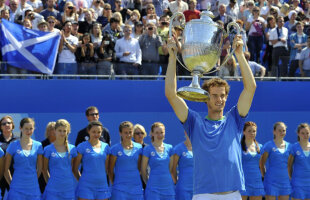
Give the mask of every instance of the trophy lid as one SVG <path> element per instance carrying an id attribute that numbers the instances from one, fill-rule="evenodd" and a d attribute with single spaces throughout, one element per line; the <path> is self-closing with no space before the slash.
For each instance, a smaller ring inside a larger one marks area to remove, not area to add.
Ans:
<path id="1" fill-rule="evenodd" d="M 211 19 L 215 18 L 215 17 L 211 11 L 210 12 L 211 7 L 211 3 L 209 1 L 206 6 L 208 8 L 206 10 L 201 12 L 200 15 L 202 19 L 207 18 L 205 17 L 210 17 Z"/>

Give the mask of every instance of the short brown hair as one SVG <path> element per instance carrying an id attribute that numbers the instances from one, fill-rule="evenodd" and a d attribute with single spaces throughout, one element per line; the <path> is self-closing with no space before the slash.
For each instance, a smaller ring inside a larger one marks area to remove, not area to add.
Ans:
<path id="1" fill-rule="evenodd" d="M 87 108 L 85 112 L 86 116 L 89 116 L 89 112 L 93 110 L 95 110 L 99 112 L 98 108 L 94 106 L 91 106 Z"/>
<path id="2" fill-rule="evenodd" d="M 207 90 L 205 91 L 210 92 L 210 88 L 213 87 L 225 87 L 226 96 L 227 95 L 228 95 L 230 88 L 230 87 L 227 82 L 227 81 L 224 80 L 219 78 L 214 78 L 204 81 L 203 86 L 202 84 L 202 89 Z"/>

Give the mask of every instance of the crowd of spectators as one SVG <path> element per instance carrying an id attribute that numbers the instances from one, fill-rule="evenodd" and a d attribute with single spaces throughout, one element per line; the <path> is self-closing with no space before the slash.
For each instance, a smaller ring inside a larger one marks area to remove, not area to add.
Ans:
<path id="1" fill-rule="evenodd" d="M 214 16 L 213 20 L 225 29 L 228 23 L 234 21 L 239 24 L 245 45 L 244 50 L 254 75 L 262 77 L 266 76 L 279 77 L 310 76 L 310 0 L 304 0 L 198 0 L 173 0 L 25 0 L 0 0 L 0 17 L 9 21 L 20 24 L 27 28 L 41 31 L 52 32 L 56 31 L 60 32 L 61 38 L 54 74 L 114 75 L 164 75 L 167 67 L 168 59 L 167 43 L 170 19 L 175 12 L 183 12 L 187 21 L 200 18 L 200 12 L 207 10 L 209 5 Z M 236 77 L 240 75 L 236 61 L 233 57 L 213 75 L 228 76 Z M 1 66 L 1 73 L 17 74 L 34 73 L 3 62 Z M 218 66 L 223 62 L 232 47 L 229 39 L 224 39 L 221 57 Z M 182 36 L 183 26 L 175 26 L 173 32 L 177 41 Z M 180 64 L 177 71 L 178 75 L 190 75 Z M 200 33 L 203 38 L 204 33 Z"/>

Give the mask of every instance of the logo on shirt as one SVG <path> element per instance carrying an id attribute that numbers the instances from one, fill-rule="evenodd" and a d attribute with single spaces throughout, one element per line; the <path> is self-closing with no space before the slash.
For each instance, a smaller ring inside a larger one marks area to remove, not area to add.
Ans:
<path id="1" fill-rule="evenodd" d="M 276 152 L 274 151 L 278 150 L 274 147 L 272 149 L 272 151 Z"/>
<path id="2" fill-rule="evenodd" d="M 21 154 L 21 150 L 19 149 L 17 149 L 16 152 L 17 154 Z"/>
<path id="3" fill-rule="evenodd" d="M 302 152 L 298 151 L 297 150 L 296 155 L 300 156 L 298 155 L 301 155 L 301 153 Z"/>
<path id="4" fill-rule="evenodd" d="M 86 150 L 86 153 L 90 153 L 91 151 L 88 147 Z"/>
<path id="5" fill-rule="evenodd" d="M 212 126 L 216 129 L 219 128 L 220 125 L 219 124 L 215 124 Z"/>
<path id="6" fill-rule="evenodd" d="M 122 156 L 123 154 L 120 150 L 118 153 L 119 156 Z"/>
<path id="7" fill-rule="evenodd" d="M 187 154 L 188 153 L 184 152 L 181 154 L 185 157 Z"/>
<path id="8" fill-rule="evenodd" d="M 153 150 L 151 153 L 151 156 L 155 156 L 155 152 Z"/>
<path id="9" fill-rule="evenodd" d="M 56 153 L 54 152 L 52 152 L 51 155 L 52 157 L 56 157 Z"/>
<path id="10" fill-rule="evenodd" d="M 85 139 L 87 142 L 89 140 L 89 136 L 85 136 L 84 140 Z"/>

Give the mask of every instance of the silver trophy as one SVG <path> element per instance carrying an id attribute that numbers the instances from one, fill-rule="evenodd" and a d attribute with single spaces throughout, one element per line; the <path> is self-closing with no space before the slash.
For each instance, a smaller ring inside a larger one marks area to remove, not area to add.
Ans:
<path id="1" fill-rule="evenodd" d="M 185 66 L 177 59 L 182 66 L 192 73 L 192 82 L 189 86 L 183 87 L 178 89 L 177 93 L 181 98 L 192 101 L 201 102 L 205 102 L 209 97 L 209 93 L 201 88 L 199 82 L 201 77 L 205 74 L 211 71 L 216 64 L 221 54 L 222 50 L 223 41 L 230 33 L 229 31 L 232 25 L 236 28 L 238 34 L 240 34 L 240 29 L 237 23 L 232 22 L 227 25 L 227 32 L 217 23 L 212 20 L 214 17 L 212 12 L 208 11 L 202 11 L 200 19 L 193 19 L 185 24 L 185 16 L 179 12 L 173 15 L 170 22 L 169 33 L 169 37 L 172 38 L 172 28 L 177 25 L 180 25 L 184 27 L 183 35 L 181 41 L 181 49 L 183 61 Z M 223 65 L 227 62 L 234 53 L 235 49 L 233 49 L 222 64 Z M 177 24 L 173 19 L 177 18 Z"/>

